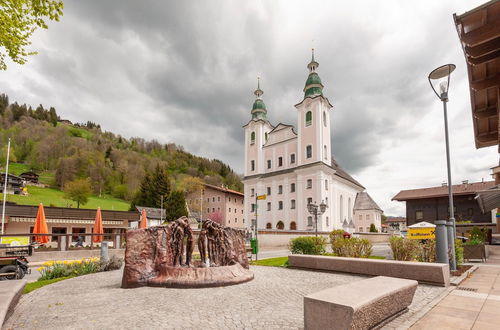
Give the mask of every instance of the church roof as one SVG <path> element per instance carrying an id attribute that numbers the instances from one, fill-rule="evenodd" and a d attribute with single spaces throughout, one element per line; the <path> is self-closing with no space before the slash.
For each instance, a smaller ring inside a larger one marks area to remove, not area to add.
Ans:
<path id="1" fill-rule="evenodd" d="M 383 211 L 382 210 L 371 197 L 367 192 L 359 192 L 356 197 L 354 204 L 353 210 L 370 210 L 375 209 L 381 211 Z"/>
<path id="2" fill-rule="evenodd" d="M 338 164 L 336 160 L 332 157 L 331 166 L 336 172 L 335 175 L 336 175 L 364 189 L 366 188 L 362 185 L 350 175 Z"/>
<path id="3" fill-rule="evenodd" d="M 306 82 L 305 86 L 313 84 L 322 84 L 321 80 L 319 76 L 316 72 L 311 72 L 313 73 L 310 73 Z"/>

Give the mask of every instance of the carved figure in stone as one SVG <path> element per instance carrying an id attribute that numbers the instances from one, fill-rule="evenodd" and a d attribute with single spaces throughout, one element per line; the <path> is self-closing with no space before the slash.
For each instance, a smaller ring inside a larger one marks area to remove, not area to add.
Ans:
<path id="1" fill-rule="evenodd" d="M 190 226 L 189 225 L 189 220 L 187 217 L 183 217 L 180 219 L 183 227 L 184 235 L 186 239 L 186 261 L 185 265 L 187 266 L 191 266 L 192 264 L 192 255 L 194 248 L 194 237 L 193 232 Z M 183 244 L 184 239 L 181 243 Z"/>
<path id="2" fill-rule="evenodd" d="M 207 221 L 203 221 L 198 240 L 198 249 L 200 253 L 200 257 L 202 266 L 205 267 L 209 266 L 209 260 L 207 260 L 207 243 L 208 245 L 207 238 Z"/>
<path id="3" fill-rule="evenodd" d="M 172 229 L 173 229 L 172 233 L 173 235 L 171 243 L 173 252 L 173 266 L 183 265 L 183 261 L 184 247 L 184 228 L 178 218 L 172 225 Z"/>
<path id="4" fill-rule="evenodd" d="M 208 236 L 207 234 L 208 244 L 208 253 L 210 262 L 210 266 L 218 266 L 218 255 L 217 251 L 218 233 L 218 224 L 208 219 L 207 224 L 207 230 Z"/>

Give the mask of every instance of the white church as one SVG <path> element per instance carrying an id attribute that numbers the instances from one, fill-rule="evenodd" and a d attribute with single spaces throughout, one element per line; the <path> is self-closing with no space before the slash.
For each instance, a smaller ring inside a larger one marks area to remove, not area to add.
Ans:
<path id="1" fill-rule="evenodd" d="M 297 116 L 297 129 L 291 125 L 280 123 L 275 126 L 271 124 L 267 118 L 267 110 L 262 98 L 263 93 L 259 85 L 255 92 L 256 98 L 251 111 L 252 118 L 244 127 L 245 132 L 244 201 L 244 218 L 248 227 L 255 222 L 257 205 L 257 221 L 259 229 L 298 230 L 315 230 L 315 219 L 308 211 L 307 204 L 312 203 L 318 205 L 322 203 L 327 205 L 325 213 L 318 218 L 318 231 L 329 231 L 342 228 L 349 231 L 369 231 L 364 223 L 374 223 L 380 232 L 382 210 L 374 203 L 373 212 L 364 205 L 363 216 L 354 209 L 356 197 L 366 189 L 339 166 L 332 156 L 330 120 L 332 105 L 323 94 L 323 86 L 320 78 L 316 71 L 319 65 L 314 59 L 314 50 L 311 61 L 307 66 L 309 73 L 304 90 L 304 99 L 295 105 Z M 368 214 L 368 219 L 364 219 L 362 228 L 355 223 Z M 256 199 L 257 195 L 265 195 L 265 199 Z"/>

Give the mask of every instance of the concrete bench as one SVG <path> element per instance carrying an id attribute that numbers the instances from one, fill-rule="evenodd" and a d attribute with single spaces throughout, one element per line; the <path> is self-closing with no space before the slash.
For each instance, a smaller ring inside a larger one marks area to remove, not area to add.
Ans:
<path id="1" fill-rule="evenodd" d="M 449 266 L 447 264 L 385 260 L 361 258 L 351 258 L 309 255 L 289 255 L 289 266 L 299 268 L 340 272 L 377 276 L 385 276 L 416 280 L 421 283 L 443 286 L 449 286 L 450 280 Z"/>
<path id="2" fill-rule="evenodd" d="M 370 329 L 406 309 L 411 304 L 418 282 L 413 280 L 408 280 L 389 277 L 380 276 L 358 281 L 324 290 L 304 297 L 304 326 L 306 330 L 345 329 Z"/>

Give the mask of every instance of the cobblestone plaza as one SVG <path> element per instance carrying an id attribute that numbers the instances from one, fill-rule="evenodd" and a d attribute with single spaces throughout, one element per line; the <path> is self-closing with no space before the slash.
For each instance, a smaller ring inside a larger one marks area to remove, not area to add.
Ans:
<path id="1" fill-rule="evenodd" d="M 284 268 L 251 266 L 251 270 L 255 273 L 255 280 L 244 284 L 226 287 L 199 289 L 171 289 L 147 287 L 132 289 L 120 289 L 122 271 L 103 272 L 67 280 L 47 286 L 23 296 L 14 313 L 3 328 L 27 329 L 39 328 L 64 329 L 146 329 L 298 329 L 303 328 L 303 297 L 311 293 L 357 280 L 365 277 L 346 274 L 318 272 Z M 419 285 L 412 304 L 407 312 L 385 327 L 392 328 L 407 321 L 421 309 L 445 291 L 445 288 L 423 285 Z"/>

